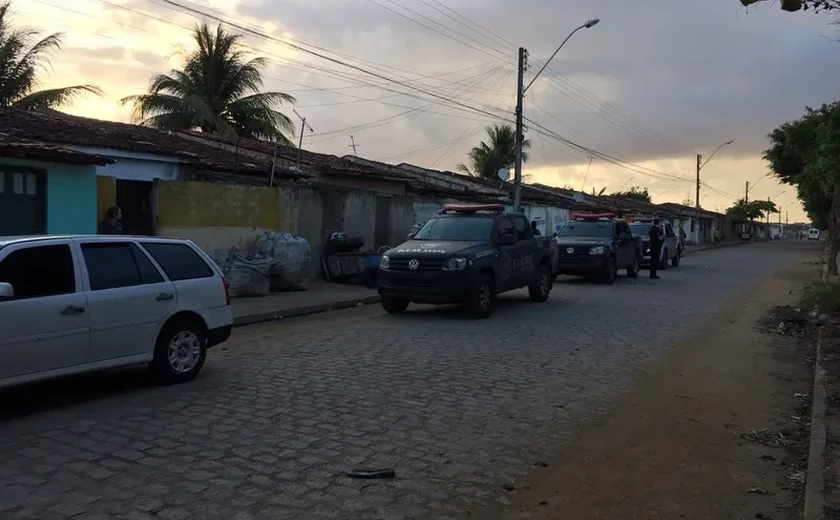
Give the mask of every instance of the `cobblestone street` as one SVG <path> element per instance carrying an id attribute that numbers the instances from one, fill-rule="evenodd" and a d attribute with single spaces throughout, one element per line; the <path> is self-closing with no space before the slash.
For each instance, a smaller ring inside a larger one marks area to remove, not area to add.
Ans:
<path id="1" fill-rule="evenodd" d="M 503 296 L 489 321 L 465 319 L 457 308 L 412 306 L 404 316 L 389 316 L 375 306 L 235 330 L 230 342 L 210 351 L 204 371 L 194 383 L 173 387 L 150 386 L 144 369 L 115 371 L 0 393 L 0 518 L 75 519 L 355 519 L 462 518 L 474 507 L 505 499 L 504 485 L 513 485 L 548 456 L 547 450 L 622 391 L 649 363 L 658 361 L 680 336 L 704 325 L 720 304 L 802 255 L 811 246 L 801 242 L 775 242 L 700 252 L 686 257 L 681 267 L 661 272 L 662 280 L 618 278 L 615 287 L 562 279 L 546 304 L 530 304 L 525 291 Z M 358 466 L 396 469 L 394 480 L 355 480 L 343 473 Z"/>

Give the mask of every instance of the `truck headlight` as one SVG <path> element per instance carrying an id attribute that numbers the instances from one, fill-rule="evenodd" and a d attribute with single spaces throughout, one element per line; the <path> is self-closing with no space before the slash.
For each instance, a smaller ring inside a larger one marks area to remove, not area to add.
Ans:
<path id="1" fill-rule="evenodd" d="M 443 270 L 450 271 L 457 270 L 461 270 L 465 268 L 467 264 L 467 259 L 462 257 L 455 258 L 451 258 L 445 261 L 442 267 Z"/>
<path id="2" fill-rule="evenodd" d="M 388 255 L 382 255 L 380 259 L 379 267 L 382 269 L 389 269 L 390 265 L 390 259 Z"/>
<path id="3" fill-rule="evenodd" d="M 605 246 L 594 246 L 589 250 L 589 254 L 592 255 L 599 255 L 604 254 L 605 250 Z"/>

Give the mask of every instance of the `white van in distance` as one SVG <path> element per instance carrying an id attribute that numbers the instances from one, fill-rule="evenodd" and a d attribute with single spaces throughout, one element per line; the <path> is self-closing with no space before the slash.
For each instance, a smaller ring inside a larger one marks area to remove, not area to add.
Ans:
<path id="1" fill-rule="evenodd" d="M 816 228 L 810 228 L 807 233 L 807 236 L 808 240 L 819 240 L 820 231 Z"/>

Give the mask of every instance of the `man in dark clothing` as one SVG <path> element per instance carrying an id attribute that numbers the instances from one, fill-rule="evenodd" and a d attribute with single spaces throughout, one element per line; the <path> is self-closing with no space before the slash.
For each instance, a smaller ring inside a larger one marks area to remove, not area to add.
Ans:
<path id="1" fill-rule="evenodd" d="M 541 233 L 537 227 L 537 222 L 535 221 L 531 221 L 531 224 L 532 234 L 536 236 L 541 235 Z"/>
<path id="2" fill-rule="evenodd" d="M 650 247 L 650 279 L 657 279 L 661 278 L 657 274 L 658 265 L 662 249 L 663 239 L 663 234 L 659 219 L 655 219 L 649 231 Z"/>
<path id="3" fill-rule="evenodd" d="M 120 208 L 116 206 L 112 206 L 105 212 L 105 217 L 98 227 L 98 233 L 104 235 L 118 235 L 122 234 L 122 227 L 121 223 L 122 217 L 122 212 Z"/>

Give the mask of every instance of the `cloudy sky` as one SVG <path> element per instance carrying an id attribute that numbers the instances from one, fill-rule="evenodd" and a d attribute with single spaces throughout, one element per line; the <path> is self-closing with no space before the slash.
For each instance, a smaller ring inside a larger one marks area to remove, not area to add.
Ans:
<path id="1" fill-rule="evenodd" d="M 533 123 L 527 134 L 532 146 L 525 172 L 534 182 L 609 192 L 636 186 L 648 187 L 656 202 L 694 200 L 694 171 L 697 153 L 707 156 L 722 143 L 731 140 L 702 170 L 701 202 L 705 208 L 723 210 L 744 193 L 745 181 L 756 185 L 749 198 L 773 198 L 794 221 L 804 219 L 792 188 L 775 184 L 760 157 L 770 129 L 801 114 L 804 107 L 837 100 L 840 81 L 840 47 L 829 15 L 783 13 L 773 1 L 746 10 L 735 0 L 205 0 L 174 0 L 273 37 L 246 36 L 245 45 L 272 62 L 266 73 L 266 89 L 285 91 L 297 97 L 297 110 L 313 127 L 304 134 L 304 148 L 339 155 L 352 153 L 350 135 L 354 136 L 360 156 L 450 170 L 465 160 L 468 150 L 482 139 L 485 125 L 513 117 L 517 46 L 529 49 L 528 81 L 569 32 L 592 17 L 602 20 L 597 26 L 577 33 L 528 92 L 524 116 L 555 134 L 611 158 L 595 157 L 589 167 L 591 153 L 542 135 Z M 17 23 L 64 33 L 65 48 L 57 55 L 43 88 L 93 82 L 106 92 L 105 97 L 81 99 L 67 110 L 75 114 L 130 122 L 130 108 L 119 106 L 119 98 L 144 91 L 151 75 L 179 66 L 181 51 L 190 48 L 189 28 L 200 19 L 161 0 L 14 0 Z M 292 48 L 283 42 L 292 42 L 380 77 Z"/>

